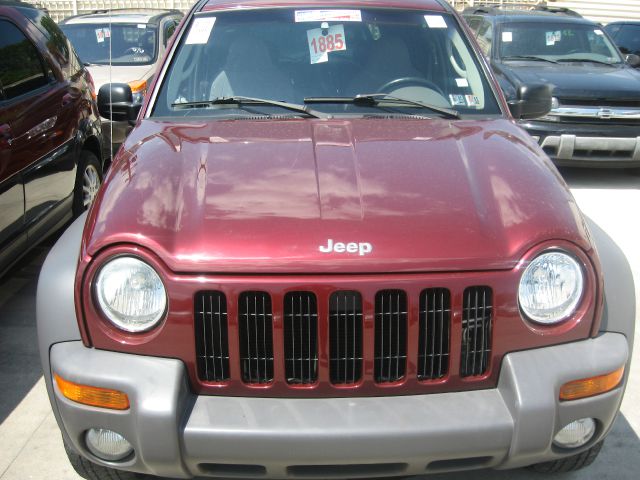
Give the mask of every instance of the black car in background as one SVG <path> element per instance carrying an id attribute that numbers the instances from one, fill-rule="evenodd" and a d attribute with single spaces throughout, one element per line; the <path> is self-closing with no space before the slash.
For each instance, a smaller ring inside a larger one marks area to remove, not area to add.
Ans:
<path id="1" fill-rule="evenodd" d="M 640 55 L 640 21 L 621 21 L 607 24 L 603 29 L 609 34 L 623 54 L 631 54 Z"/>
<path id="2" fill-rule="evenodd" d="M 523 93 L 519 87 L 528 84 L 550 84 L 553 90 L 552 110 L 546 116 L 533 120 L 523 120 L 521 124 L 534 137 L 557 165 L 612 167 L 640 167 L 640 71 L 632 67 L 640 64 L 640 57 L 634 55 L 622 56 L 601 25 L 588 20 L 569 10 L 547 11 L 508 10 L 493 8 L 466 9 L 463 14 L 491 65 L 508 100 L 516 102 Z"/>
<path id="3" fill-rule="evenodd" d="M 101 126 L 95 102 L 95 89 L 90 75 L 76 55 L 70 43 L 51 17 L 43 11 L 28 4 L 0 0 L 0 276 L 27 251 L 85 209 L 91 203 L 97 192 L 102 178 Z"/>

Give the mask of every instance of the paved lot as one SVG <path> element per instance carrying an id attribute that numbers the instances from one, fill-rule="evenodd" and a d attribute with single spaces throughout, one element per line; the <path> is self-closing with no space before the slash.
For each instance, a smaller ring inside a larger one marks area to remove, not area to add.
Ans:
<path id="1" fill-rule="evenodd" d="M 79 478 L 73 471 L 64 454 L 58 428 L 51 413 L 42 378 L 36 343 L 35 312 L 35 294 L 38 271 L 53 241 L 48 241 L 20 263 L 11 274 L 0 279 L 0 480 L 24 480 L 28 479 L 71 480 Z M 634 177 L 622 172 L 590 170 L 562 170 L 581 208 L 618 242 L 631 262 L 636 283 L 636 297 L 640 298 L 640 225 L 638 211 L 640 207 L 640 176 Z M 640 314 L 636 319 L 636 347 L 630 382 L 620 415 L 598 459 L 590 468 L 572 474 L 552 476 L 559 479 L 637 479 L 640 475 L 640 334 Z M 545 477 L 526 470 L 503 472 L 486 471 L 430 476 L 434 480 L 484 479 L 504 480 L 509 479 L 536 479 Z"/>

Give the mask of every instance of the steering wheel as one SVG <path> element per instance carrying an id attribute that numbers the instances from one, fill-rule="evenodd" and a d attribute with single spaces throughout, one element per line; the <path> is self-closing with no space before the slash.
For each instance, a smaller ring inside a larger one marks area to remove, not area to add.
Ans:
<path id="1" fill-rule="evenodd" d="M 417 77 L 402 77 L 387 82 L 379 87 L 376 91 L 383 93 L 389 93 L 394 90 L 398 89 L 404 86 L 412 85 L 423 86 L 430 89 L 435 91 L 444 97 L 443 91 L 437 85 L 430 81 L 423 78 Z"/>

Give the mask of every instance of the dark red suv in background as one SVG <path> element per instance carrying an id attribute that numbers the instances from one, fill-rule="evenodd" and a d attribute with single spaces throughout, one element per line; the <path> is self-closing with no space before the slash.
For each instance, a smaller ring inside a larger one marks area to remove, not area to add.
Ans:
<path id="1" fill-rule="evenodd" d="M 27 250 L 88 206 L 94 198 L 102 179 L 101 133 L 100 122 L 94 100 L 95 92 L 92 79 L 76 55 L 70 43 L 52 19 L 44 12 L 32 6 L 18 2 L 0 2 L 0 275 Z"/>

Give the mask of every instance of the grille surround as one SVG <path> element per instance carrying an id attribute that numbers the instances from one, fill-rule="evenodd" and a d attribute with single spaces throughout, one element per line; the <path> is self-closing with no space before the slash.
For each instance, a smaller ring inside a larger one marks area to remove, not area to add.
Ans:
<path id="1" fill-rule="evenodd" d="M 86 319 L 80 326 L 83 338 L 95 348 L 125 353 L 173 358 L 184 363 L 191 390 L 194 394 L 239 397 L 301 398 L 374 397 L 393 395 L 415 395 L 495 388 L 498 382 L 502 358 L 510 352 L 537 348 L 586 339 L 599 328 L 602 303 L 598 293 L 601 277 L 591 257 L 567 241 L 558 240 L 539 244 L 523 255 L 524 262 L 536 257 L 542 250 L 563 248 L 575 254 L 584 266 L 587 279 L 583 300 L 574 317 L 559 327 L 542 329 L 523 320 L 517 305 L 517 287 L 521 274 L 520 263 L 510 268 L 480 271 L 468 262 L 466 270 L 417 273 L 406 271 L 395 273 L 350 273 L 334 272 L 274 274 L 180 272 L 170 271 L 154 253 L 137 246 L 134 253 L 144 259 L 158 271 L 167 289 L 169 301 L 165 320 L 155 329 L 133 337 L 114 328 L 97 308 L 90 283 L 101 265 L 114 255 L 132 254 L 131 245 L 120 245 L 106 249 L 79 267 L 77 282 L 80 293 L 76 300 L 78 307 L 83 309 Z M 239 349 L 237 311 L 239 295 L 245 291 L 268 291 L 273 298 L 274 318 L 274 345 L 278 356 L 282 350 L 281 311 L 282 297 L 287 291 L 312 290 L 317 296 L 320 320 L 328 316 L 328 300 L 332 292 L 355 289 L 362 294 L 364 331 L 363 336 L 363 375 L 361 381 L 353 385 L 335 385 L 330 382 L 328 371 L 328 327 L 319 321 L 319 378 L 317 384 L 306 386 L 289 385 L 285 382 L 283 361 L 277 357 L 273 383 L 249 385 L 242 381 L 238 359 Z M 406 290 L 410 303 L 410 321 L 407 374 L 403 381 L 391 384 L 376 384 L 373 379 L 373 330 L 375 293 L 391 286 Z M 418 299 L 422 289 L 435 287 L 450 289 L 452 297 L 451 366 L 450 375 L 439 381 L 418 381 L 416 377 Z M 227 297 L 231 378 L 225 382 L 213 383 L 200 379 L 197 372 L 194 323 L 194 294 L 202 290 L 219 290 Z M 462 295 L 465 288 L 473 285 L 487 285 L 493 289 L 495 318 L 490 366 L 485 376 L 463 378 L 459 376 Z"/>

